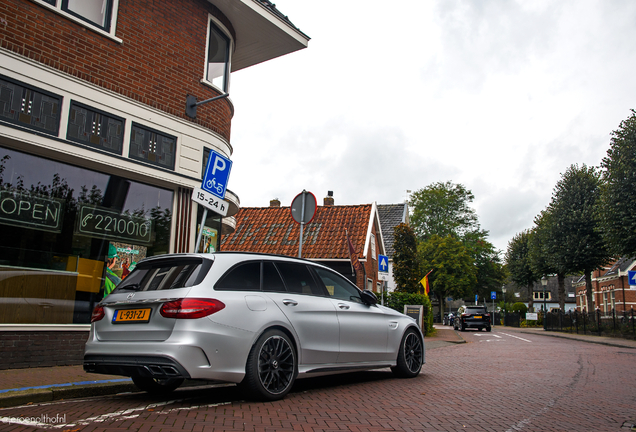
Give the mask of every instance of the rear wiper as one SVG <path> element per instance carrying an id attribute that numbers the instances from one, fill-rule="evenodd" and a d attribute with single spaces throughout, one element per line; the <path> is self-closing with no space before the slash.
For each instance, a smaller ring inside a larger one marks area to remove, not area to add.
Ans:
<path id="1" fill-rule="evenodd" d="M 133 283 L 135 284 L 131 284 L 120 287 L 118 287 L 118 291 L 128 290 L 133 291 L 137 291 L 141 290 L 141 287 L 139 283 Z"/>

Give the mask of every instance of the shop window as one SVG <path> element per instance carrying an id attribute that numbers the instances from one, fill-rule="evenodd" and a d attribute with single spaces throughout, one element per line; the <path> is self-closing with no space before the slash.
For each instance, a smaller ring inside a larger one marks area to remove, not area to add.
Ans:
<path id="1" fill-rule="evenodd" d="M 169 252 L 172 218 L 173 192 L 168 190 L 80 167 L 0 147 L 0 241 L 0 323 L 51 324 L 89 323 L 93 306 L 103 298 L 107 281 L 126 279 L 128 275 L 143 258 Z"/>
<path id="2" fill-rule="evenodd" d="M 231 39 L 210 19 L 209 24 L 208 45 L 207 58 L 206 77 L 207 81 L 211 83 L 227 94 L 229 84 L 230 62 L 230 53 Z"/>
<path id="3" fill-rule="evenodd" d="M 125 120 L 107 113 L 85 106 L 76 102 L 72 102 L 70 109 L 67 135 L 66 139 L 120 155 L 122 154 L 124 126 Z"/>
<path id="4" fill-rule="evenodd" d="M 112 18 L 115 14 L 117 0 L 35 0 L 39 2 L 50 5 L 53 10 L 61 11 L 63 14 L 67 14 L 80 21 L 88 23 L 92 26 L 96 27 L 107 32 L 111 32 L 111 26 Z"/>
<path id="5" fill-rule="evenodd" d="M 133 123 L 131 133 L 129 158 L 138 160 L 150 163 L 167 169 L 174 170 L 175 165 L 176 143 L 176 137 L 171 136 Z"/>
<path id="6" fill-rule="evenodd" d="M 60 110 L 62 97 L 8 78 L 0 76 L 0 119 L 4 120 L 17 125 L 55 136 L 58 136 L 60 117 Z"/>

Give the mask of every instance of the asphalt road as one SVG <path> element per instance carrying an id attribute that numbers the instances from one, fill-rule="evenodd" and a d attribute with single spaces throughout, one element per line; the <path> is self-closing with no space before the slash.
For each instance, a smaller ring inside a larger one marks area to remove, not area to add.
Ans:
<path id="1" fill-rule="evenodd" d="M 133 431 L 383 431 L 628 431 L 636 421 L 636 350 L 494 329 L 491 333 L 471 331 L 462 332 L 466 344 L 437 344 L 427 350 L 427 362 L 419 376 L 413 379 L 397 379 L 387 370 L 358 373 L 297 381 L 295 388 L 284 400 L 270 403 L 244 401 L 233 386 L 206 387 L 181 389 L 166 397 L 134 393 L 0 409 L 0 430 Z"/>

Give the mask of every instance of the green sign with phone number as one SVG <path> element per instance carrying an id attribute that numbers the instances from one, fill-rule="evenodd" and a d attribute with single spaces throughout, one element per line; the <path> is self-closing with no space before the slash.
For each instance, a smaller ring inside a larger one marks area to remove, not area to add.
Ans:
<path id="1" fill-rule="evenodd" d="M 119 213 L 109 209 L 100 208 L 95 206 L 80 206 L 77 233 L 83 235 L 140 244 L 150 244 L 152 241 L 152 220 L 132 216 L 125 213 Z"/>

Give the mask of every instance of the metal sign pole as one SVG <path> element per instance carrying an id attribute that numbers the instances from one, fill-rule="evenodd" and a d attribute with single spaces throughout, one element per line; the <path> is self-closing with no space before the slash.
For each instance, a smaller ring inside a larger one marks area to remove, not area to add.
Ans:
<path id="1" fill-rule="evenodd" d="M 202 236 L 202 235 L 204 224 L 207 218 L 207 214 L 208 210 L 209 209 L 205 208 L 203 213 L 202 218 L 196 243 L 194 253 L 198 253 L 199 248 Z"/>
<path id="2" fill-rule="evenodd" d="M 302 259 L 302 250 L 303 238 L 304 224 L 305 210 L 306 196 L 306 192 L 307 191 L 303 190 L 302 195 L 301 216 L 300 230 L 299 249 L 298 257 Z"/>

